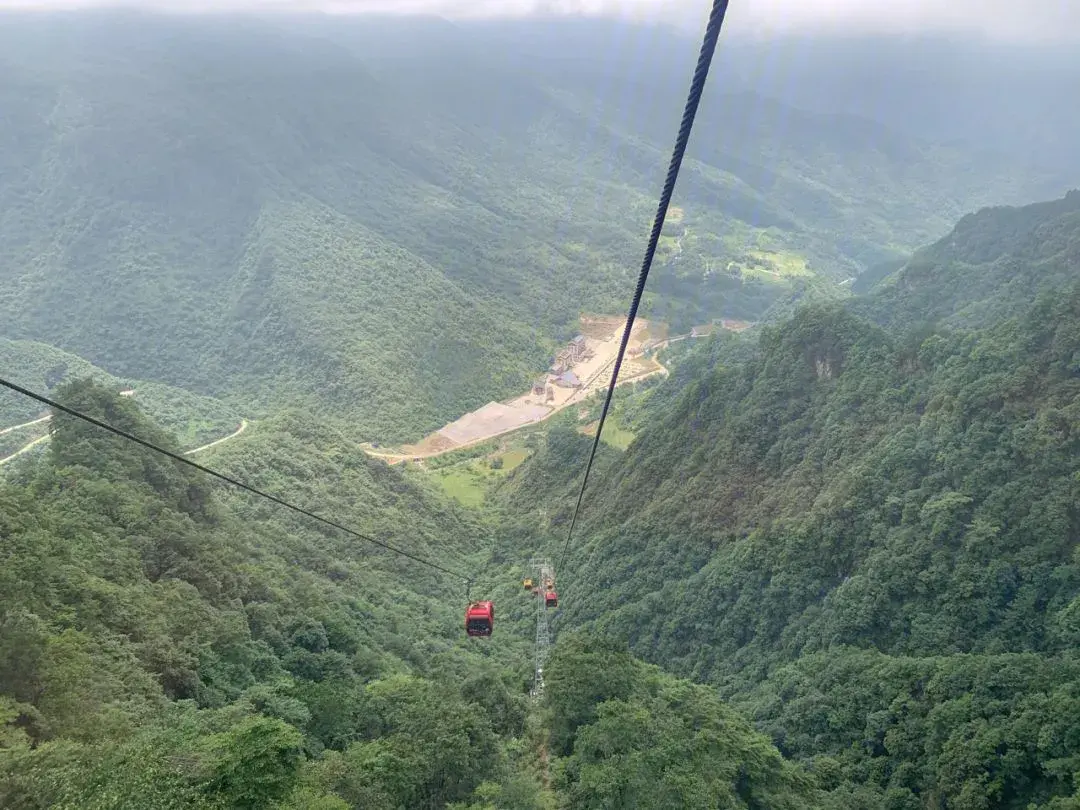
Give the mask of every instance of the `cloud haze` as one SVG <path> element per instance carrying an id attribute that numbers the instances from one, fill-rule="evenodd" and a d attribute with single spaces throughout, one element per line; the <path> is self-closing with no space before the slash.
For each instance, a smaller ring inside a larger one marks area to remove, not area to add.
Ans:
<path id="1" fill-rule="evenodd" d="M 870 0 L 733 0 L 728 17 L 731 29 L 758 35 L 801 33 L 962 33 L 994 39 L 1034 43 L 1080 39 L 1080 2 L 1076 0 Z M 334 13 L 390 12 L 403 14 L 429 13 L 457 19 L 540 14 L 579 14 L 623 17 L 640 20 L 663 20 L 682 26 L 700 27 L 709 5 L 708 0 L 0 0 L 0 9 L 64 9 L 110 6 L 189 12 L 226 11 L 316 11 Z"/>

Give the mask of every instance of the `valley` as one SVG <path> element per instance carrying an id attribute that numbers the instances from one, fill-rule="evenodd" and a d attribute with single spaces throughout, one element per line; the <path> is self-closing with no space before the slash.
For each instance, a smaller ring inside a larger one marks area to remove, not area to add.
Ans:
<path id="1" fill-rule="evenodd" d="M 606 392 L 625 326 L 625 320 L 615 316 L 582 316 L 580 334 L 576 339 L 584 347 L 581 359 L 560 365 L 558 357 L 550 370 L 537 379 L 528 393 L 503 402 L 492 402 L 452 422 L 413 445 L 404 445 L 396 449 L 367 444 L 362 445 L 369 455 L 393 464 L 426 459 L 462 450 L 543 422 L 572 405 L 580 405 L 599 393 Z M 751 327 L 752 323 L 731 319 L 721 319 L 718 324 L 696 327 L 683 335 L 667 336 L 667 326 L 639 318 L 635 321 L 627 347 L 626 359 L 620 371 L 616 386 L 642 382 L 655 376 L 667 374 L 667 370 L 653 354 L 673 344 L 689 339 L 708 337 L 716 327 L 739 333 Z"/>
<path id="2" fill-rule="evenodd" d="M 584 402 L 594 395 L 607 389 L 624 330 L 625 320 L 612 316 L 582 316 L 581 331 L 569 348 L 581 350 L 574 358 L 563 361 L 556 358 L 551 368 L 536 380 L 528 393 L 503 402 L 492 402 L 452 422 L 413 445 L 405 445 L 395 450 L 364 445 L 366 453 L 389 463 L 414 462 L 464 449 L 542 422 L 570 406 Z M 658 327 L 638 318 L 633 327 L 627 349 L 628 361 L 624 362 L 617 385 L 639 382 L 652 376 L 665 374 L 666 370 L 655 358 L 645 356 L 645 351 L 654 349 L 659 342 L 651 335 Z"/>
<path id="3" fill-rule="evenodd" d="M 912 61 L 860 74 L 889 114 L 851 115 L 820 86 L 813 111 L 763 93 L 772 80 L 726 54 L 752 52 L 734 14 L 705 95 L 599 442 L 599 417 L 697 45 L 677 29 L 581 15 L 450 21 L 427 15 L 175 14 L 105 9 L 0 16 L 0 376 L 168 451 L 160 453 L 3 389 L 0 399 L 0 807 L 13 810 L 935 810 L 1080 810 L 1080 191 L 1066 189 L 1074 165 L 974 141 L 933 140 L 981 105 L 949 97 L 949 58 L 928 66 L 949 114 L 902 96 Z M 1012 114 L 1069 87 L 1060 75 L 1031 72 L 1020 107 L 987 78 L 992 140 L 1066 153 L 1076 118 Z M 533 593 L 540 562 L 558 573 L 558 599 Z M 807 36 L 826 50 L 783 56 L 828 63 L 848 45 Z M 225 481 L 168 456 L 197 457 Z M 1032 65 L 1016 50 L 1002 64 Z"/>
<path id="4" fill-rule="evenodd" d="M 347 19 L 327 28 L 311 20 L 293 27 L 251 18 L 224 34 L 198 14 L 181 21 L 116 11 L 84 24 L 77 13 L 45 22 L 13 17 L 0 33 L 5 127 L 0 136 L 0 315 L 6 338 L 51 346 L 126 379 L 152 381 L 227 403 L 250 416 L 293 405 L 348 426 L 358 440 L 398 446 L 416 442 L 483 403 L 502 402 L 529 386 L 559 342 L 572 339 L 580 312 L 621 312 L 626 305 L 626 274 L 637 266 L 666 162 L 689 57 L 663 36 L 677 59 L 651 78 L 632 65 L 621 78 L 593 51 L 570 73 L 530 28 L 433 27 L 416 36 L 383 20 L 372 28 Z M 898 135 L 852 117 L 812 114 L 751 94 L 715 91 L 702 109 L 702 137 L 693 140 L 641 315 L 682 333 L 719 317 L 754 322 L 791 297 L 832 293 L 836 282 L 935 239 L 964 213 L 981 205 L 1047 197 L 1060 179 L 1016 161 Z M 646 116 L 639 81 L 655 101 Z M 431 37 L 431 48 L 413 47 L 414 36 Z M 236 46 L 223 54 L 222 35 Z"/>

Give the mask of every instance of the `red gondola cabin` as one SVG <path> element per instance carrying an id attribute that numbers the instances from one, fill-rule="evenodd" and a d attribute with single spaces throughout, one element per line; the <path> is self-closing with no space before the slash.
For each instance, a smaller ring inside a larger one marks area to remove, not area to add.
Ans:
<path id="1" fill-rule="evenodd" d="M 468 635 L 473 636 L 490 636 L 493 630 L 494 614 L 494 607 L 491 601 L 472 602 L 467 608 L 465 618 L 465 628 Z"/>
<path id="2" fill-rule="evenodd" d="M 550 608 L 551 607 L 558 607 L 558 600 L 557 593 L 552 590 L 548 590 L 545 595 L 545 606 Z"/>

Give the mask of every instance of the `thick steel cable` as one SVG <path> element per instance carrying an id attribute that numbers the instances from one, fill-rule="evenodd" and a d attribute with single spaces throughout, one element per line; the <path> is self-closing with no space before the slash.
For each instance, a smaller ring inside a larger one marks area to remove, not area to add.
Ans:
<path id="1" fill-rule="evenodd" d="M 561 571 L 563 560 L 568 550 L 578 518 L 590 472 L 593 464 L 634 323 L 684 156 L 728 5 L 728 0 L 714 0 L 671 159 L 631 305 L 600 418 L 565 542 L 556 567 Z"/>

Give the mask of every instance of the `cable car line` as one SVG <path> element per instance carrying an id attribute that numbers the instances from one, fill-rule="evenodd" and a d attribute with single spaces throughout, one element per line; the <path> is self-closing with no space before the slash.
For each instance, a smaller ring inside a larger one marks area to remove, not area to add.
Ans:
<path id="1" fill-rule="evenodd" d="M 581 507 L 590 472 L 593 465 L 633 327 L 698 109 L 728 5 L 730 0 L 714 0 L 665 180 L 600 417 L 565 542 L 558 560 L 559 569 L 569 549 Z M 465 629 L 468 636 L 490 636 L 493 631 L 495 608 L 491 601 L 472 601 L 470 594 L 473 577 L 371 537 L 201 464 L 0 377 L 0 385 L 56 410 L 67 414 L 238 488 L 356 538 L 463 581 L 466 586 L 466 598 L 469 603 L 465 615 Z M 538 648 L 534 694 L 543 687 L 541 645 L 547 646 L 546 620 L 541 624 L 538 619 Z M 553 577 L 545 581 L 544 601 L 538 604 L 539 615 L 546 619 L 546 608 L 558 606 Z M 542 580 L 549 568 L 544 567 L 539 573 Z"/>
<path id="2" fill-rule="evenodd" d="M 161 447 L 102 421 L 36 393 L 0 377 L 0 385 L 142 446 L 239 488 L 366 542 L 370 543 L 438 571 L 458 578 L 467 583 L 471 583 L 471 577 L 349 528 L 333 520 L 329 519 L 193 461 L 186 457 Z"/>
<path id="3" fill-rule="evenodd" d="M 567 535 L 557 566 L 560 570 L 571 541 L 591 469 L 593 464 L 633 326 L 683 159 L 726 12 L 729 0 L 713 0 L 712 10 L 707 25 L 680 126 L 632 301 L 606 396 Z"/>

